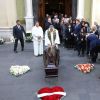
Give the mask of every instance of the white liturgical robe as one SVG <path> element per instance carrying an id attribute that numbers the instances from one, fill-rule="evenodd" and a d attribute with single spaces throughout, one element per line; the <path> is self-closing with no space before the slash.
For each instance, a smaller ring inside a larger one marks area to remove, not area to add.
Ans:
<path id="1" fill-rule="evenodd" d="M 42 27 L 38 26 L 40 27 L 34 26 L 32 29 L 33 43 L 33 47 L 35 57 L 36 56 L 44 54 L 43 53 L 43 31 Z"/>
<path id="2" fill-rule="evenodd" d="M 54 29 L 51 33 L 50 30 L 49 28 L 47 31 L 46 29 L 45 36 L 45 46 L 51 45 L 60 44 L 59 33 L 58 35 L 58 30 Z M 49 38 L 49 34 L 50 35 L 51 38 Z M 54 39 L 54 35 L 55 33 L 55 37 Z M 51 39 L 51 40 L 50 41 L 50 39 Z M 50 32 L 50 33 L 49 33 L 49 32 Z"/>

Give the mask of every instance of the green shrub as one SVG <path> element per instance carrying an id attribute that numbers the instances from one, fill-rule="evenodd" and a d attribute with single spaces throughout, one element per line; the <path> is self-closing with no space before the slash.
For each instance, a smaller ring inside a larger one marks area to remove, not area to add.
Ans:
<path id="1" fill-rule="evenodd" d="M 26 42 L 32 42 L 33 36 L 32 38 L 32 33 L 26 33 Z"/>

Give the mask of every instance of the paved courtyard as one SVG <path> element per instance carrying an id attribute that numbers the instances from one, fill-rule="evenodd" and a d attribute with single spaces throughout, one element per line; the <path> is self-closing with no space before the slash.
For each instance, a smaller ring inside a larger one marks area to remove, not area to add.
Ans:
<path id="1" fill-rule="evenodd" d="M 59 77 L 57 78 L 51 78 L 45 79 L 44 75 L 43 62 L 42 57 L 34 57 L 32 47 L 32 43 L 26 43 L 25 46 L 25 51 L 23 52 L 20 51 L 20 46 L 19 44 L 18 51 L 19 51 L 17 54 L 13 53 L 13 44 L 9 44 L 1 45 L 0 48 L 0 100 L 38 100 L 36 96 L 36 94 L 37 90 L 41 88 L 46 86 L 50 87 L 55 86 L 62 86 L 65 90 L 67 94 L 65 98 L 62 99 L 65 100 L 100 100 L 100 79 L 98 78 L 100 75 L 100 61 L 99 59 L 95 65 L 95 69 L 92 72 L 88 74 L 84 74 L 75 69 L 74 66 L 75 65 L 79 63 L 87 63 L 87 61 L 88 61 L 86 57 L 78 57 L 76 52 L 72 50 L 68 50 L 60 47 L 60 52 L 61 60 L 59 68 Z M 31 69 L 31 71 L 21 76 L 17 77 L 10 75 L 9 70 L 9 69 L 11 65 L 28 65 Z"/>

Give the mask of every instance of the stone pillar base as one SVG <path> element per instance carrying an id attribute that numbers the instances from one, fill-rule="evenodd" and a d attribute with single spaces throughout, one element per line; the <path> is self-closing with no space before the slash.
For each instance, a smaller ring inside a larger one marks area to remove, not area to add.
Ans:
<path id="1" fill-rule="evenodd" d="M 12 29 L 13 28 L 0 28 L 0 38 L 4 39 L 5 42 L 14 42 L 13 34 Z"/>
<path id="2" fill-rule="evenodd" d="M 33 17 L 25 17 L 26 25 L 26 33 L 30 33 L 32 29 L 34 22 L 33 21 Z"/>

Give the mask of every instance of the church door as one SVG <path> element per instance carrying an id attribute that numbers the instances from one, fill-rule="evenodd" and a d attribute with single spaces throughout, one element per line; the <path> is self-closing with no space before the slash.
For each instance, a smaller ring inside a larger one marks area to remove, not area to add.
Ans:
<path id="1" fill-rule="evenodd" d="M 68 17 L 75 16 L 77 16 L 73 13 L 76 13 L 76 9 L 74 12 L 75 7 L 77 10 L 76 6 L 77 8 L 76 2 L 73 2 L 76 0 L 39 0 L 38 7 L 38 19 L 40 23 L 40 25 L 44 26 L 44 21 L 46 13 L 51 14 L 54 12 L 60 13 L 67 14 Z"/>
<path id="2" fill-rule="evenodd" d="M 44 24 L 45 12 L 45 4 L 44 0 L 39 0 L 39 4 L 38 7 L 39 5 L 38 10 L 38 19 L 40 23 L 40 24 L 43 28 Z"/>

